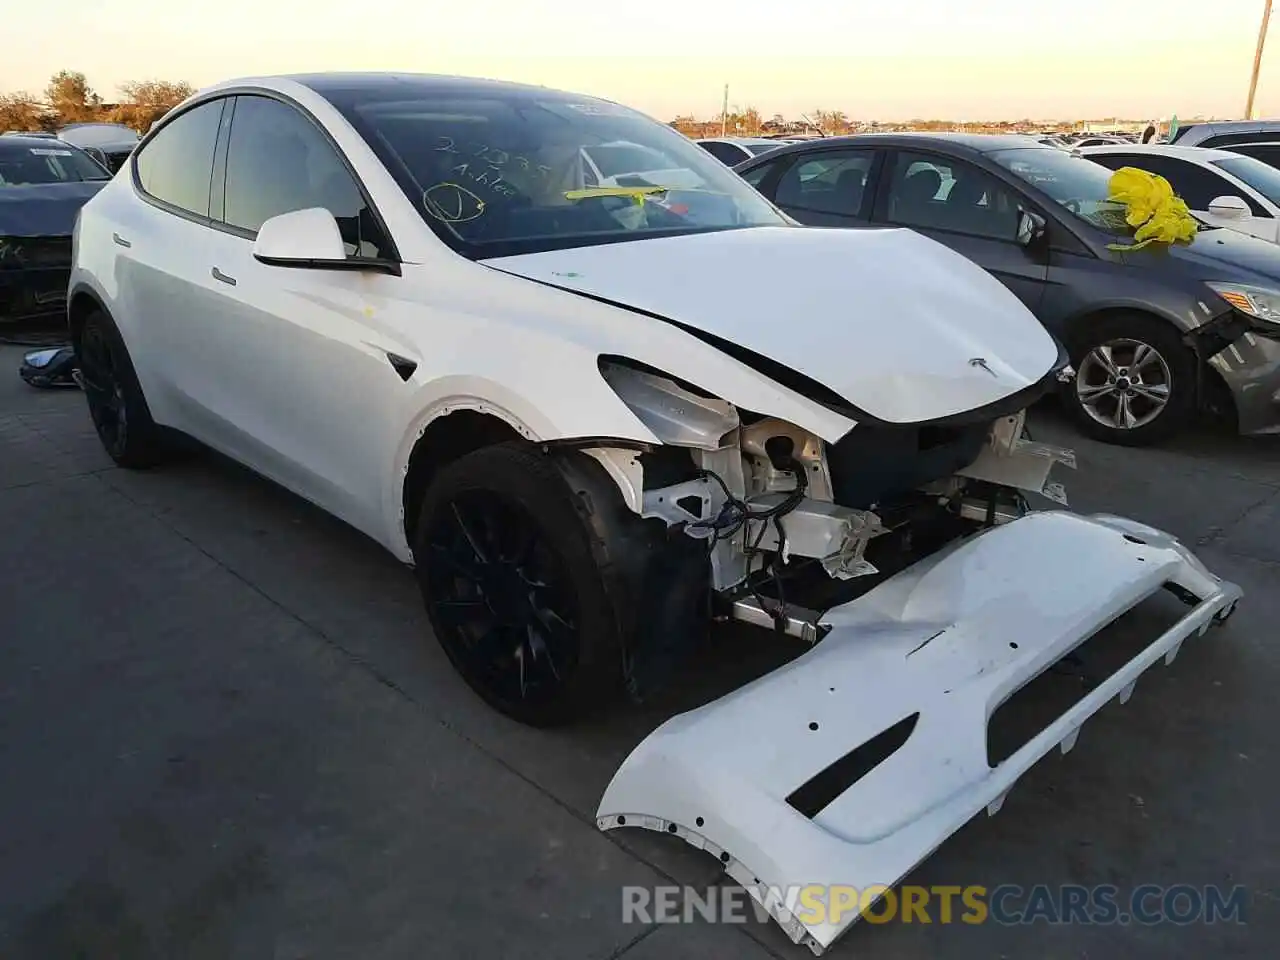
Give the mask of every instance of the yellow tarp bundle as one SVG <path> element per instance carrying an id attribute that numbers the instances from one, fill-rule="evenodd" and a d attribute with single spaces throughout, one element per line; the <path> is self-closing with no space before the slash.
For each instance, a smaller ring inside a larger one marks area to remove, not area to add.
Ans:
<path id="1" fill-rule="evenodd" d="M 1190 213 L 1184 201 L 1175 195 L 1171 185 L 1163 177 L 1132 167 L 1123 167 L 1115 172 L 1109 182 L 1108 200 L 1124 204 L 1126 222 L 1136 229 L 1133 245 L 1111 244 L 1109 248 L 1119 250 L 1136 250 L 1155 242 L 1170 243 L 1194 239 L 1199 223 Z"/>

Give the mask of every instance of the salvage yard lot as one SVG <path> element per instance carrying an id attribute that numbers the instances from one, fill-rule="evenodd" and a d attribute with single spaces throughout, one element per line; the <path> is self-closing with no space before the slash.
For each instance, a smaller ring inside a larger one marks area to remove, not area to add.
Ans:
<path id="1" fill-rule="evenodd" d="M 594 828 L 595 805 L 617 765 L 643 736 L 673 712 L 706 699 L 782 653 L 771 636 L 738 630 L 717 631 L 678 683 L 645 708 L 621 708 L 593 725 L 545 733 L 517 726 L 484 707 L 466 688 L 430 638 L 413 578 L 372 543 L 284 492 L 211 455 L 146 475 L 115 470 L 97 444 L 80 394 L 32 392 L 13 375 L 22 351 L 0 346 L 0 958 L 418 958 L 423 957 L 744 958 L 809 956 L 772 925 L 648 927 L 622 923 L 622 886 L 716 883 L 719 864 L 670 838 L 619 831 L 606 838 Z M 1075 510 L 1120 513 L 1165 529 L 1188 541 L 1213 571 L 1242 585 L 1247 597 L 1228 627 L 1188 643 L 1172 666 L 1145 675 L 1127 706 L 1111 705 L 1084 728 L 1074 753 L 1047 758 L 1014 789 L 999 816 L 974 820 L 910 878 L 919 884 L 1247 885 L 1247 926 L 857 925 L 830 954 L 839 958 L 1272 956 L 1280 927 L 1280 831 L 1275 826 L 1280 718 L 1280 441 L 1196 434 L 1160 450 L 1123 450 L 1076 439 L 1049 410 L 1033 418 L 1037 437 L 1076 447 L 1081 470 L 1062 474 Z"/>

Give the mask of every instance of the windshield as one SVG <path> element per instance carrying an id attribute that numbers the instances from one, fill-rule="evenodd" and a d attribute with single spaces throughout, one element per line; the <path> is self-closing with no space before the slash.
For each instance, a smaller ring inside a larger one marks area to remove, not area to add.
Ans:
<path id="1" fill-rule="evenodd" d="M 595 165 L 601 177 L 610 178 L 625 174 L 661 170 L 666 164 L 666 158 L 662 153 L 634 144 L 605 144 L 585 148 L 588 157 Z"/>
<path id="2" fill-rule="evenodd" d="M 445 240 L 466 255 L 479 258 L 650 237 L 788 223 L 786 219 L 758 193 L 708 153 L 672 128 L 619 105 L 540 91 L 483 91 L 470 96 L 452 91 L 441 97 L 357 101 L 339 106 L 392 171 L 420 213 Z"/>
<path id="3" fill-rule="evenodd" d="M 32 146 L 0 142 L 0 187 L 110 179 L 110 174 L 83 152 L 54 141 L 42 141 Z"/>
<path id="4" fill-rule="evenodd" d="M 1275 204 L 1280 205 L 1280 171 L 1261 161 L 1251 157 L 1240 156 L 1235 158 L 1213 161 L 1213 165 L 1218 167 L 1242 181 Z"/>
<path id="5" fill-rule="evenodd" d="M 1030 147 L 997 151 L 990 154 L 993 160 L 1029 184 L 1047 195 L 1068 211 L 1093 226 L 1116 235 L 1129 236 L 1134 230 L 1125 222 L 1123 205 L 1107 200 L 1112 170 L 1093 161 L 1053 147 Z"/>
<path id="6" fill-rule="evenodd" d="M 742 145 L 747 151 L 753 155 L 759 155 L 765 152 L 776 149 L 787 144 L 776 141 L 775 142 L 757 143 L 747 143 Z"/>

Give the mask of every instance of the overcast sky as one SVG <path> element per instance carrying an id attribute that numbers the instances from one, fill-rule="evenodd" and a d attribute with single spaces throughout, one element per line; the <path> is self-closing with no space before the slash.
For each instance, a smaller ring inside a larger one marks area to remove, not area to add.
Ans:
<path id="1" fill-rule="evenodd" d="M 730 105 L 753 105 L 766 115 L 836 108 L 863 119 L 1073 117 L 1241 116 L 1264 0 L 802 0 L 793 4 L 752 0 L 648 0 L 640 5 L 556 4 L 534 0 L 373 0 L 231 0 L 185 5 L 178 0 L 62 0 L 5 4 L 5 55 L 0 60 L 0 90 L 41 91 L 53 71 L 80 70 L 107 100 L 125 80 L 156 78 L 187 80 L 198 87 L 233 76 L 315 70 L 400 70 L 477 75 L 539 83 L 618 100 L 667 120 L 678 113 L 718 115 L 724 83 L 730 83 Z M 1260 115 L 1280 114 L 1280 11 L 1269 59 L 1264 60 L 1256 108 Z"/>

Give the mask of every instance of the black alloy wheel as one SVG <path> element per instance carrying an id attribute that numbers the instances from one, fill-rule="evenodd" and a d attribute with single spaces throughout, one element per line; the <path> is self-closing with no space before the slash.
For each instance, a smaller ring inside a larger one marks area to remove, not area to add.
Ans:
<path id="1" fill-rule="evenodd" d="M 622 689 L 624 636 L 635 619 L 619 561 L 630 554 L 610 516 L 628 514 L 611 479 L 582 481 L 604 470 L 583 453 L 549 453 L 524 442 L 506 442 L 476 450 L 443 467 L 425 491 L 416 522 L 413 550 L 418 581 L 437 641 L 468 685 L 491 706 L 521 723 L 542 727 L 572 722 L 593 711 Z"/>
<path id="2" fill-rule="evenodd" d="M 509 704 L 526 704 L 535 711 L 564 694 L 564 682 L 577 668 L 580 641 L 574 589 L 562 560 L 524 507 L 488 490 L 470 490 L 457 493 L 435 515 L 426 535 L 425 578 L 452 657 L 466 678 L 482 685 L 494 699 Z"/>
<path id="3" fill-rule="evenodd" d="M 94 317 L 86 324 L 79 342 L 79 377 L 97 435 L 110 456 L 118 461 L 128 448 L 129 432 L 128 408 L 116 356 L 104 325 Z"/>
<path id="4" fill-rule="evenodd" d="M 99 310 L 89 314 L 74 341 L 77 371 L 75 376 L 84 393 L 95 430 L 107 453 L 118 466 L 137 469 L 151 467 L 171 457 L 177 450 L 173 440 L 153 421 L 126 347 L 117 328 L 105 313 Z"/>

